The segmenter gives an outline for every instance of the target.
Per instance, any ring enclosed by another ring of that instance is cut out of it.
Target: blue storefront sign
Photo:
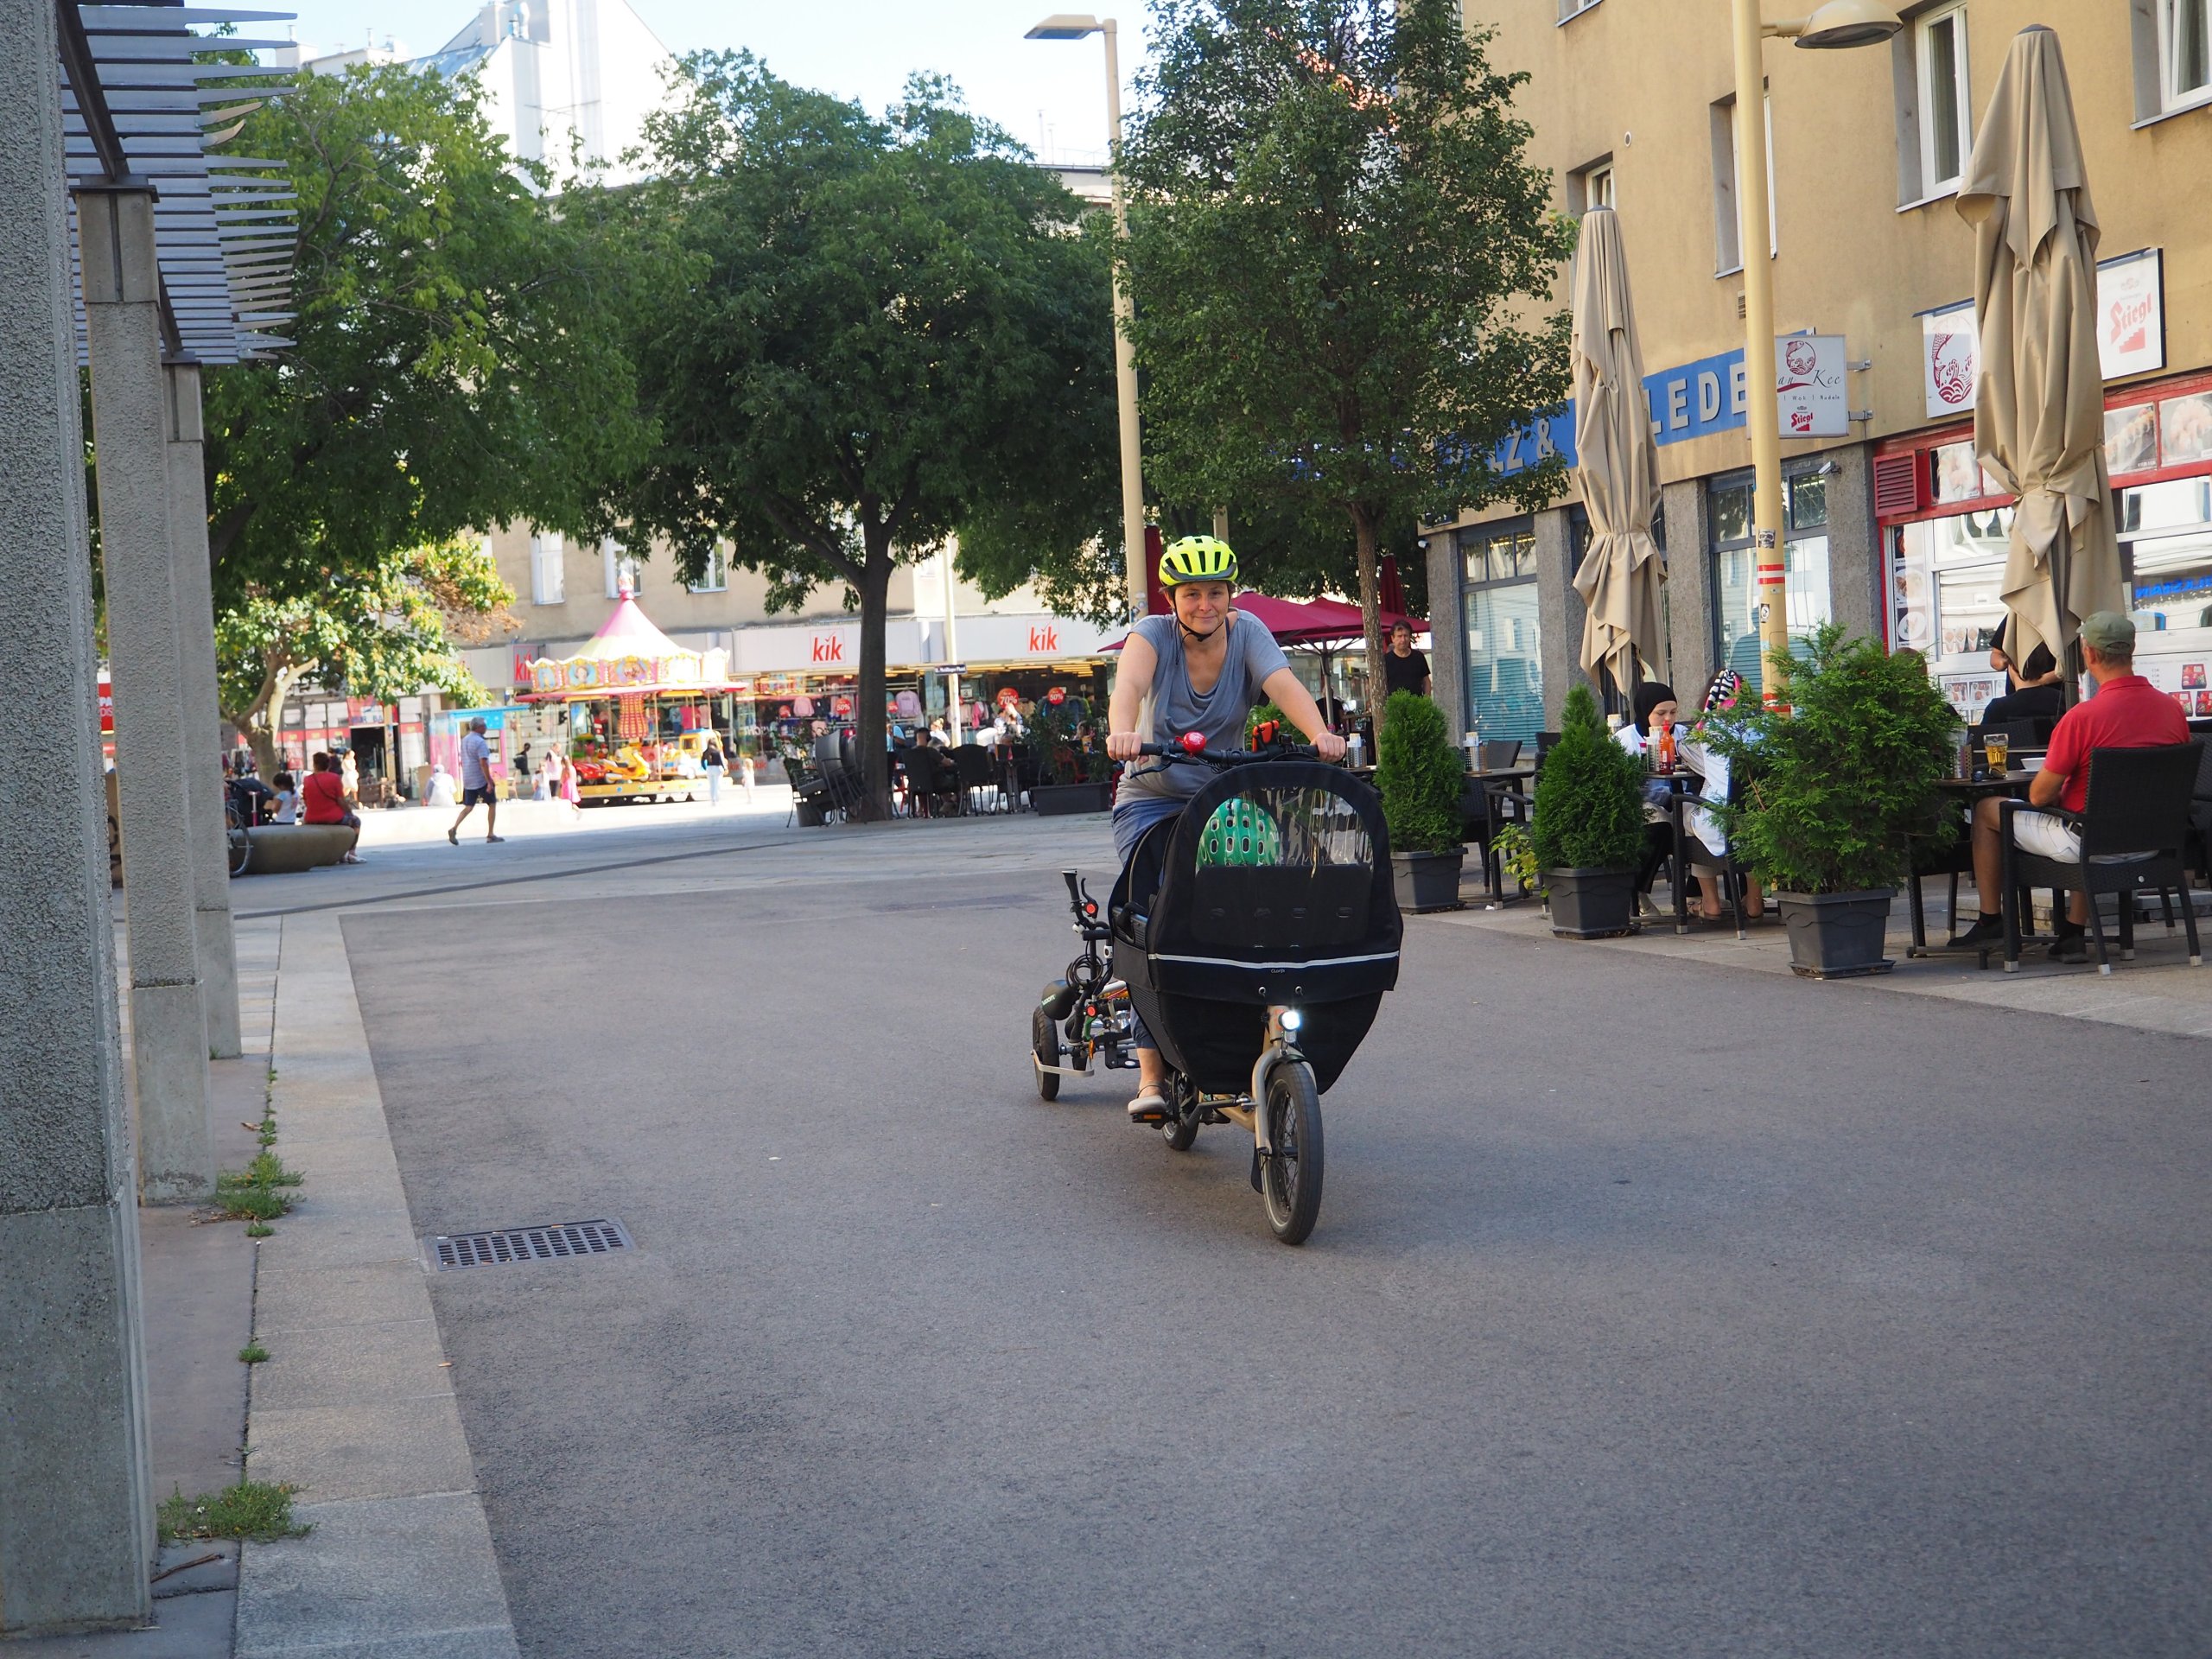
[[[1655,442],[1663,446],[1745,426],[1747,398],[1744,349],[1738,349],[1646,375],[1643,384]],[[1492,470],[1503,476],[1517,473],[1556,453],[1571,467],[1576,463],[1573,404],[1571,400],[1558,411],[1536,417],[1497,445],[1491,454]]]

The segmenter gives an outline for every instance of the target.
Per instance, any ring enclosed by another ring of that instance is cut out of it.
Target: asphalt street
[[[1361,1055],[1326,1098],[1327,1197],[1308,1246],[1277,1245],[1248,1184],[1249,1139],[1214,1128],[1182,1155],[1124,1121],[1120,1076],[1038,1101],[1026,1057],[1030,999],[1072,951],[1056,863],[1109,869],[1103,823],[1033,821],[782,835],[696,857],[359,907],[344,929],[417,1232],[615,1217],[635,1238],[631,1255],[435,1274],[431,1288],[524,1651],[540,1659],[697,1656],[2204,1656],[2212,1626],[2212,1319],[2206,1043],[1414,920],[1402,976]]]

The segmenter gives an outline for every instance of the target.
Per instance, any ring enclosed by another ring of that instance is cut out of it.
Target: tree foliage
[[[264,772],[274,770],[284,702],[293,686],[309,678],[352,696],[386,702],[429,688],[476,701],[482,690],[454,654],[456,648],[483,645],[504,631],[505,605],[514,598],[480,542],[472,539],[396,551],[320,592],[283,598],[257,591],[217,617],[219,701],[225,717],[246,735]]]
[[[1402,690],[1390,696],[1377,739],[1376,784],[1394,852],[1450,852],[1463,846],[1464,823],[1459,803],[1465,773],[1459,755],[1451,744],[1442,713],[1430,699]]]
[[[1952,816],[1941,811],[1936,783],[1948,770],[1958,715],[1915,652],[1892,655],[1874,638],[1847,639],[1841,625],[1830,623],[1795,641],[1796,652],[1771,653],[1772,666],[1787,674],[1791,707],[1704,721],[1697,734],[1707,747],[1727,757],[1743,779],[1737,804],[1720,811],[1739,859],[1779,890],[1811,893],[1889,890],[1908,875],[1908,831],[1940,842],[1955,831]]]
[[[817,585],[843,583],[861,613],[858,741],[879,806],[887,794],[882,670],[888,582],[895,563],[927,555],[964,526],[979,543],[1013,537],[1069,545],[1097,530],[1096,514],[1066,472],[1113,446],[1109,283],[1103,249],[1077,231],[1077,200],[1003,133],[969,115],[946,83],[918,77],[887,116],[781,81],[747,53],[694,55],[684,102],[648,125],[657,177],[640,203],[673,237],[677,281],[648,314],[637,344],[646,404],[662,441],[619,496],[626,518],[670,540],[688,572],[727,537],[736,562],[770,574],[775,598],[793,605]]]
[[[1539,868],[1548,869],[1618,869],[1635,868],[1644,845],[1642,795],[1643,760],[1617,741],[1605,724],[1592,688],[1579,681],[1567,693],[1559,741],[1547,756],[1535,793],[1530,837]]]
[[[1549,175],[1523,159],[1529,129],[1511,108],[1522,77],[1493,72],[1450,0],[1154,0],[1154,65],[1140,80],[1140,110],[1123,156],[1135,200],[1125,264],[1136,309],[1132,338],[1146,382],[1147,473],[1166,499],[1227,503],[1240,521],[1282,503],[1305,527],[1329,516],[1349,532],[1370,661],[1380,659],[1376,563],[1384,537],[1509,496],[1533,506],[1559,493],[1565,477],[1557,461],[1506,478],[1491,470],[1491,448],[1533,410],[1560,402],[1568,391],[1567,315],[1542,313],[1573,229],[1549,209]]]
[[[509,155],[485,122],[474,83],[390,65],[307,77],[251,115],[232,149],[279,162],[298,197],[288,346],[264,361],[209,369],[204,391],[211,548],[219,611],[258,602],[284,607],[365,572],[372,577],[395,552],[520,519],[582,533],[607,475],[632,461],[645,439],[620,322],[644,262],[590,193],[549,203],[543,171]]]

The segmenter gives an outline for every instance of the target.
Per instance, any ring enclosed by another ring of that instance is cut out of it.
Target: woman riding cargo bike
[[[1173,613],[1142,618],[1128,635],[1109,704],[1109,756],[1125,764],[1112,820],[1122,867],[1103,920],[1073,871],[1064,872],[1084,952],[1044,994],[1032,1020],[1039,1092],[1054,1099],[1063,1076],[1090,1076],[1091,1057],[1141,1071],[1130,1120],[1158,1126],[1171,1148],[1187,1150],[1202,1123],[1235,1122],[1255,1134],[1253,1174],[1277,1236],[1298,1243],[1310,1232],[1320,1198],[1321,1149],[1319,1099],[1355,1052],[1396,971],[1400,924],[1391,890],[1386,834],[1374,792],[1334,764],[1345,750],[1264,626],[1233,609],[1236,555],[1215,537],[1194,536],[1171,544],[1159,563]],[[1250,753],[1238,748],[1251,709],[1271,698],[1312,744]]]

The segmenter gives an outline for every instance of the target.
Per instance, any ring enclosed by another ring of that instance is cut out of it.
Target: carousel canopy
[[[728,652],[719,647],[699,652],[678,645],[652,623],[626,587],[613,613],[580,652],[563,659],[539,658],[530,664],[532,683],[531,699],[693,695],[734,689],[728,672]]]

